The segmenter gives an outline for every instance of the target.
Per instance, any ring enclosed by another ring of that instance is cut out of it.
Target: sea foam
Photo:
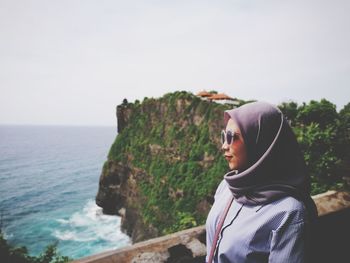
[[[115,244],[115,247],[120,247],[121,245],[125,245],[129,243],[129,237],[124,234],[120,231],[120,217],[108,215],[104,215],[102,212],[102,208],[98,207],[93,200],[88,200],[82,210],[74,213],[67,219],[63,218],[56,219],[61,225],[58,229],[54,230],[53,235],[60,240],[69,240],[78,242],[95,241],[99,242],[103,241],[107,241]]]

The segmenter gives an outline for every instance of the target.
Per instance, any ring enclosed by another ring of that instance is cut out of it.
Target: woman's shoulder
[[[287,196],[273,202],[265,206],[265,212],[269,213],[272,221],[274,221],[277,228],[281,228],[285,225],[290,225],[304,223],[307,221],[307,214],[305,206],[303,202],[291,196]]]
[[[283,211],[301,211],[301,212],[305,211],[305,206],[303,202],[291,196],[287,196],[270,203],[271,207],[272,206]]]
[[[225,179],[223,179],[218,186],[215,193],[214,198],[216,198],[224,193],[225,191],[226,189],[227,191],[228,187],[227,183]]]

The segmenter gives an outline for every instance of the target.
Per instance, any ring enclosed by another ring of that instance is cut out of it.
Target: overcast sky
[[[346,0],[261,0],[199,1],[183,0],[136,1],[40,0],[0,0],[0,124],[116,125],[115,108],[126,97],[128,101],[141,100],[145,97],[161,97],[166,93],[178,90],[185,90],[196,93],[202,90],[216,90],[241,99],[258,99],[277,104],[283,101],[293,100],[299,103],[325,98],[336,104],[339,111],[350,99],[350,1]]]

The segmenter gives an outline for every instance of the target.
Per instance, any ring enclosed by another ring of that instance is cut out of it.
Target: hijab
[[[234,120],[239,128],[247,150],[248,162],[248,166],[245,170],[239,171],[230,171],[224,177],[228,184],[229,188],[237,202],[250,205],[260,205],[268,203],[287,196],[292,196],[304,202],[306,208],[315,214],[316,209],[315,205],[310,196],[310,180],[304,160],[295,136],[288,122],[279,109],[271,104],[263,102],[252,102],[231,110],[225,111],[224,116],[225,125],[230,118]]]

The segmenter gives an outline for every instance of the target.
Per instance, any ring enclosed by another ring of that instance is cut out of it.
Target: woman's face
[[[224,156],[228,163],[230,170],[235,170],[242,171],[247,168],[248,160],[247,156],[247,152],[243,138],[238,127],[235,122],[231,119],[229,119],[225,131],[226,133],[230,131],[234,134],[234,136],[230,144],[227,143],[227,139],[225,137],[225,140],[222,146],[222,151],[223,149]]]

